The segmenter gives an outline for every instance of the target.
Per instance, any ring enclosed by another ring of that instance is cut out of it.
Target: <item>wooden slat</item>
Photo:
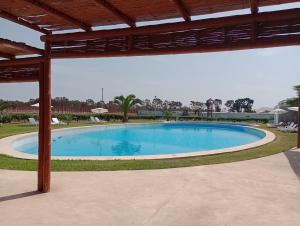
[[[39,77],[39,64],[25,64],[27,65],[1,66],[0,67],[0,83],[4,83],[23,82],[34,82],[38,81]]]
[[[136,26],[135,21],[123,12],[113,5],[106,0],[95,0],[95,2],[102,6],[112,13],[131,27],[135,27]]]
[[[186,22],[187,21],[191,21],[190,13],[189,12],[186,6],[183,2],[182,0],[172,0],[180,13]]]
[[[120,51],[115,51],[93,52],[73,52],[69,53],[67,52],[63,52],[51,53],[51,58],[59,59],[68,58],[84,58],[107,57],[117,57],[140,56],[158,55],[181,54],[187,54],[196,53],[213,52],[232,51],[241,50],[261,48],[267,48],[285,46],[300,45],[300,35],[287,35],[289,36],[270,38],[264,38],[257,40],[254,43],[251,39],[234,43],[229,43],[229,42],[211,45],[201,45],[193,47],[181,47],[158,49],[146,49],[142,50]]]
[[[1,52],[0,53],[0,57],[3,58],[9,59],[13,59],[16,57],[14,55]]]
[[[179,11],[182,17],[189,21],[189,16],[195,16],[239,10],[250,8],[248,2],[252,1],[252,12],[256,12],[259,4],[260,7],[277,5],[281,4],[298,2],[295,0],[262,0],[257,3],[257,0],[237,0],[233,1],[223,0],[215,0],[213,1],[203,0],[115,0],[25,0],[3,1],[0,1],[0,9],[5,11],[20,18],[24,21],[41,28],[54,31],[82,28],[90,29],[90,26],[99,26],[116,25],[126,23],[133,27],[135,22],[158,21],[162,20],[176,18],[180,17]],[[97,3],[102,6],[97,8]],[[19,19],[14,18],[15,22]]]
[[[33,82],[37,82],[39,81],[39,77],[37,76],[28,76],[24,78],[23,77],[19,77],[4,79],[0,78],[0,83],[22,83]]]
[[[255,41],[252,36],[253,30],[252,22],[214,28],[194,28],[190,30],[180,30],[169,32],[165,32],[149,34],[139,34],[135,33],[128,36],[116,36],[106,37],[100,36],[89,39],[67,40],[50,42],[52,47],[51,56],[55,57],[70,56],[97,56],[102,57],[109,56],[124,56],[138,54],[143,54],[145,55],[154,53],[158,54],[171,51],[178,52],[195,49],[195,51],[203,51],[216,48],[222,45],[227,46],[236,45],[247,42],[254,42],[250,46],[254,45],[256,41],[265,43],[274,41],[275,45],[281,45],[285,41],[289,44],[295,41],[298,43],[299,36],[292,36],[300,32],[300,14],[297,19],[260,22],[260,29],[256,31]],[[283,40],[280,38],[288,38]]]
[[[31,58],[26,58],[10,60],[1,60],[0,63],[0,67],[13,66],[23,65],[34,64],[41,63],[45,61],[44,57],[29,57]]]
[[[140,35],[154,34],[156,33],[171,32],[183,30],[183,31],[188,30],[206,28],[214,28],[226,26],[233,26],[241,24],[251,23],[255,21],[264,22],[281,20],[285,20],[298,19],[300,16],[300,9],[291,9],[287,10],[283,10],[274,12],[265,12],[256,14],[252,14],[232,16],[220,18],[205,19],[196,21],[185,22],[181,22],[165,24],[146,26],[133,28],[129,28],[109,30],[105,30],[89,32],[78,32],[66,34],[56,34],[40,36],[42,41],[48,41],[55,42],[71,40],[85,40],[102,37],[103,38],[119,36]]]
[[[5,19],[18,24],[29,28],[42,33],[47,34],[51,34],[51,31],[49,31],[45,29],[41,28],[38,26],[34,24],[32,24],[26,21],[21,18],[15,16],[9,13],[4,11],[5,10],[0,10],[0,17],[4,18]]]
[[[66,14],[44,3],[40,1],[36,0],[22,0],[37,7],[42,9],[51,14],[59,17],[67,21],[72,24],[73,24],[86,31],[90,31],[92,30],[90,26],[81,21]]]

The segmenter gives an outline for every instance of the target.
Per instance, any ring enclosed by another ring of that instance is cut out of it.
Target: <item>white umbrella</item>
[[[104,113],[108,113],[108,109],[102,108],[94,108],[96,109],[91,109],[91,112],[94,113],[98,113],[99,114]]]
[[[37,103],[30,106],[35,107],[39,108],[37,107],[39,107],[39,103]],[[52,105],[51,108],[53,107]]]
[[[272,113],[277,114],[282,114],[287,112],[288,111],[278,108],[273,110],[272,109]]]
[[[277,125],[279,124],[279,114],[283,114],[287,112],[288,111],[278,108],[276,109],[275,109],[271,112],[274,113],[274,124]]]
[[[298,111],[299,108],[297,107],[289,107],[288,109],[292,111]]]

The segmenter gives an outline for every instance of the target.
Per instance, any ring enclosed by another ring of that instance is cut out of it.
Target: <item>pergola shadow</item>
[[[294,150],[289,150],[284,153],[287,158],[289,162],[291,167],[299,179],[300,179],[300,151]]]
[[[23,193],[16,194],[0,197],[0,204],[1,202],[10,201],[12,200],[24,198],[37,195],[42,194],[42,192],[36,190],[36,191],[23,192]]]

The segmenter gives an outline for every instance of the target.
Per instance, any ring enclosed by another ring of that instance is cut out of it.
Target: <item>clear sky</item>
[[[300,83],[300,47],[289,47],[253,50],[217,53],[210,53],[143,57],[83,59],[61,60],[53,60],[52,69],[53,84],[52,89],[53,97],[65,96],[71,99],[78,99],[83,100],[91,98],[97,101],[101,99],[101,88],[104,87],[104,99],[107,101],[118,95],[125,95],[133,93],[142,99],[152,99],[156,96],[162,99],[178,100],[188,105],[190,100],[203,101],[209,98],[218,98],[224,101],[244,97],[249,97],[255,100],[255,107],[268,106],[272,107],[284,98],[296,96],[292,87]],[[43,46],[39,39],[40,33],[31,30],[7,21],[0,19],[0,37],[23,42],[38,47]],[[38,88],[36,84],[31,83],[27,84],[0,84],[0,99],[25,100],[38,97]]]

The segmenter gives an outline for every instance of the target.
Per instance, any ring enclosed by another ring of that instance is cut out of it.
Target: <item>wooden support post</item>
[[[297,148],[300,148],[300,94],[299,92],[298,103],[298,135]]]
[[[46,53],[45,56],[45,62],[41,64],[41,71],[39,83],[39,140],[38,163],[38,190],[42,192],[50,192],[50,182],[51,160],[51,61],[49,57],[49,46],[47,43],[45,46]]]

